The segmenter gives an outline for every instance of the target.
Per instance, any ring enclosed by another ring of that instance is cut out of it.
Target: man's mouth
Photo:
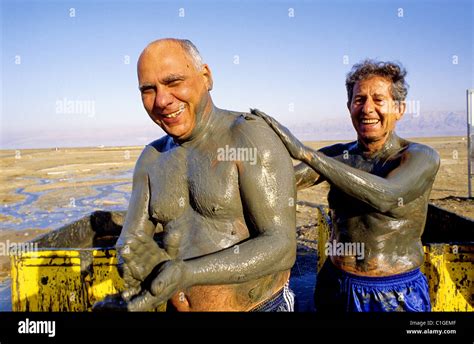
[[[380,122],[380,120],[378,119],[363,119],[359,122],[362,124],[367,125],[374,125]]]
[[[162,117],[167,118],[175,118],[181,114],[184,110],[185,108],[184,106],[180,106],[179,110],[176,111],[168,114],[161,114]]]

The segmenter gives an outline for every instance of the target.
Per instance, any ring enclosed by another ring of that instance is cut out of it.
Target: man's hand
[[[140,289],[140,285],[158,264],[170,259],[170,257],[167,252],[159,247],[153,238],[143,233],[131,234],[119,239],[116,246],[119,256],[119,272],[124,280],[125,286],[124,299],[128,299],[134,296]]]
[[[152,238],[144,234],[133,234],[124,238],[120,238],[116,245],[119,256],[119,262],[118,266],[120,275],[124,280],[125,289],[120,293],[108,296],[104,299],[96,303],[93,307],[93,311],[144,311],[152,309],[168,300],[161,297],[156,297],[161,291],[160,287],[162,279],[155,278],[151,284],[150,290],[153,294],[147,289],[143,282],[147,279],[155,277],[150,275],[157,266],[165,261],[170,260],[170,257],[165,250],[161,249]],[[166,263],[157,271],[162,272]]]
[[[159,305],[166,302],[175,294],[180,290],[187,288],[189,279],[187,275],[185,262],[179,260],[172,260],[163,264],[154,280],[152,282],[149,290],[143,290],[140,294],[133,297],[127,304],[128,311],[146,311],[155,308]]]
[[[251,113],[263,119],[280,138],[286,147],[292,158],[297,159],[295,160],[305,161],[305,152],[307,156],[310,151],[309,148],[305,147],[287,128],[282,125],[272,117],[256,109],[251,109]]]

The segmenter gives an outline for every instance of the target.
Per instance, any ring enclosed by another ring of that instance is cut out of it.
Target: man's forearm
[[[404,196],[407,191],[407,185],[391,182],[386,179],[352,167],[338,161],[325,155],[324,153],[313,151],[305,162],[323,176],[331,183],[347,194],[362,201],[383,212],[391,209],[399,204],[399,198]]]
[[[320,176],[313,168],[304,163],[300,163],[294,167],[294,170],[297,190],[301,190],[312,186],[316,184]]]
[[[214,253],[201,257],[185,261],[188,286],[199,285],[212,285],[240,283],[257,279],[276,272],[288,270],[293,266],[296,256],[296,238],[276,238],[272,236],[261,235],[262,236],[226,249],[222,251]]]

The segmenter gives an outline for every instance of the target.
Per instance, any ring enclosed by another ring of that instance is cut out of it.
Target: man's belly
[[[355,275],[364,276],[390,276],[408,272],[417,268],[422,264],[417,262],[407,259],[400,260],[394,263],[387,259],[381,258],[374,258],[366,260],[362,264],[357,262],[356,257],[332,257],[329,257],[335,266],[342,270]]]
[[[237,284],[221,285],[195,286],[183,291],[176,293],[170,300],[176,310],[181,312],[192,311],[248,311],[263,303],[280,290],[288,280],[290,275],[289,271],[274,274],[252,281]]]
[[[235,246],[249,238],[250,232],[243,217],[237,213],[224,218],[206,217],[191,208],[187,208],[183,215],[165,226],[164,247],[172,257],[185,260],[204,256],[227,249],[232,251],[235,255]],[[271,297],[282,288],[289,278],[289,271],[277,273],[254,280],[237,284],[209,285],[194,286],[176,293],[170,300],[174,307],[179,311],[246,311],[255,307]]]
[[[362,216],[347,218],[338,218],[334,223],[332,236],[329,242],[330,246],[329,255],[333,264],[342,270],[354,274],[364,276],[389,276],[404,273],[420,267],[423,262],[424,256],[421,240],[421,234],[425,222],[415,221],[411,218],[399,219],[394,219],[381,214],[370,214]]]

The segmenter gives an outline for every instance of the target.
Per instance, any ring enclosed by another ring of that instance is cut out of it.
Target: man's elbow
[[[381,202],[372,206],[380,213],[386,213],[391,211],[397,207],[396,205],[391,202]]]
[[[396,210],[396,209],[404,206],[405,204],[405,198],[401,196],[394,196],[396,195],[379,200],[375,203],[371,204],[378,212],[383,213],[388,213],[388,212]]]
[[[387,213],[405,205],[408,202],[407,197],[407,193],[400,188],[393,190],[386,190],[377,197],[373,198],[368,198],[368,203],[380,213]]]
[[[306,189],[315,185],[315,183],[314,181],[310,181],[304,180],[305,181],[299,180],[296,183],[296,187],[297,191],[299,191],[305,189]]]
[[[295,249],[287,252],[287,253],[282,261],[282,269],[284,270],[288,270],[292,268],[295,263],[296,259],[296,249]]]
[[[278,250],[280,254],[278,256],[278,261],[279,269],[283,271],[288,270],[292,268],[296,260],[296,237],[293,239],[287,238],[284,240],[282,239],[278,246],[279,246]]]

